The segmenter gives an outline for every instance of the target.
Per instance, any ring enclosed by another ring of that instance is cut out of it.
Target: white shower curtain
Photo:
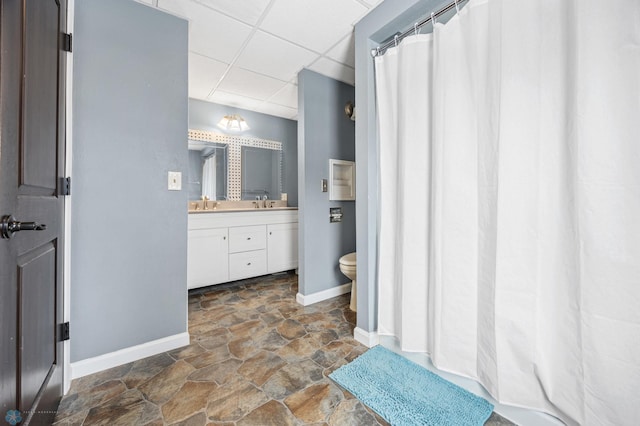
[[[404,350],[429,352],[436,367],[477,379],[500,402],[546,411],[571,424],[637,425],[640,408],[640,1],[473,0],[446,24],[437,24],[433,34],[412,36],[376,60],[380,171],[379,288],[378,333],[396,336]]]
[[[211,200],[216,200],[216,182],[217,170],[216,155],[214,154],[206,158],[203,165],[202,193],[202,195],[207,197]]]

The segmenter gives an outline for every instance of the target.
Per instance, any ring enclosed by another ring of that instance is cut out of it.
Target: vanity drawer
[[[255,226],[231,227],[229,229],[229,252],[232,253],[265,249],[266,247],[266,225],[257,225]]]
[[[229,280],[235,280],[267,274],[267,261],[266,250],[257,250],[245,252],[229,254]]]

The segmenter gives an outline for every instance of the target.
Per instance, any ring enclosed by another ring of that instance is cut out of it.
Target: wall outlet
[[[181,190],[181,183],[182,179],[181,172],[175,172],[169,171],[168,174],[168,190],[177,190],[177,191]]]

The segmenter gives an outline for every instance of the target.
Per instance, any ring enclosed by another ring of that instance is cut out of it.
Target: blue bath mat
[[[328,376],[351,393],[394,426],[412,426],[417,425],[444,426],[483,425],[490,416],[494,406],[484,399],[471,393],[416,364],[380,346],[376,346],[348,364],[341,367]]]

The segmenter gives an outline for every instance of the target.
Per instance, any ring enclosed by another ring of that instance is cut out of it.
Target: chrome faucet
[[[263,198],[263,208],[267,208],[267,205],[268,195],[264,194],[262,200]]]
[[[208,210],[208,202],[209,198],[208,197],[203,195],[202,197],[203,205],[203,210]]]

